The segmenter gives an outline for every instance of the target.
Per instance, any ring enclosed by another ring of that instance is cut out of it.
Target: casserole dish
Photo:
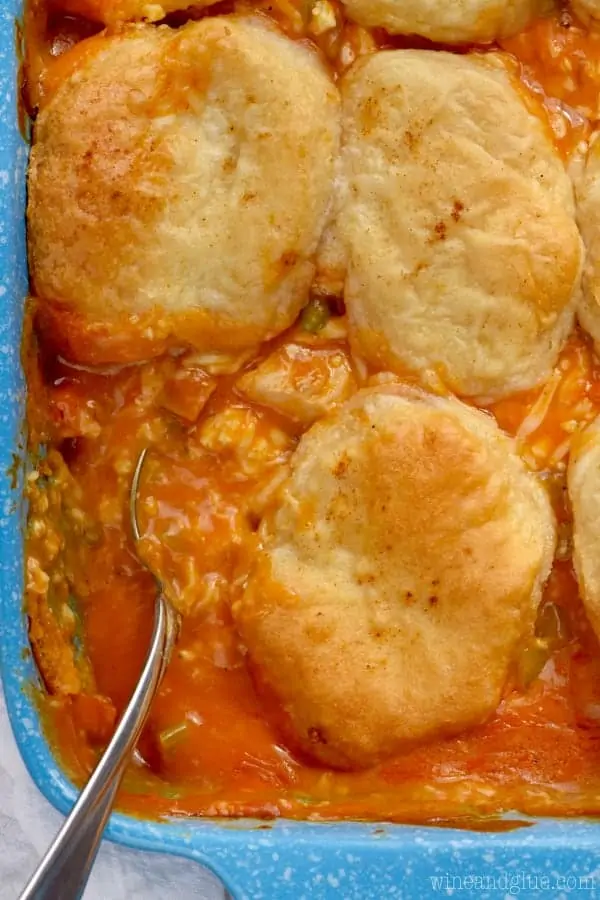
[[[296,822],[259,823],[251,820],[226,821],[185,819],[155,823],[117,814],[112,817],[107,834],[110,839],[131,847],[175,854],[205,865],[221,878],[235,900],[301,900],[305,898],[422,898],[439,894],[481,898],[498,896],[557,897],[580,891],[596,897],[599,826],[589,821],[545,820],[512,830],[489,833],[459,830],[355,823],[319,824]],[[23,582],[22,537],[25,511],[22,502],[24,386],[19,360],[23,304],[27,283],[24,218],[27,148],[18,131],[17,74],[14,22],[20,11],[16,0],[4,0],[0,33],[0,80],[2,103],[0,126],[0,302],[3,308],[0,329],[0,500],[2,536],[0,562],[1,673],[10,717],[19,748],[35,783],[50,802],[65,813],[73,802],[75,789],[58,768],[43,732],[31,687],[40,686],[29,648],[25,617],[22,610]]]

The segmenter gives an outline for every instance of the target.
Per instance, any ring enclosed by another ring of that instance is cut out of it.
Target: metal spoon
[[[153,572],[156,584],[155,619],[149,650],[137,685],[114,734],[91,777],[54,841],[18,900],[77,900],[83,893],[124,773],[149,712],[151,704],[168,664],[179,633],[180,617],[166,597],[163,586]],[[147,454],[145,449],[138,458],[131,484],[129,506],[131,527],[136,546],[140,539],[137,517],[137,500],[141,473]]]

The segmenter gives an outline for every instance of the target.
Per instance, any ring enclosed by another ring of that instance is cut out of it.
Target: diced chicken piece
[[[79,437],[97,438],[102,428],[96,418],[95,404],[93,400],[86,399],[82,393],[71,387],[61,386],[48,389],[48,406],[52,425],[57,438],[64,439]]]
[[[334,7],[326,0],[316,0],[312,8],[309,25],[309,29],[313,34],[318,36],[337,27],[337,19]]]
[[[190,367],[182,367],[176,371],[174,375],[166,381],[160,399],[161,406],[188,422],[195,422],[215,389],[217,384],[216,380],[205,373],[202,369]]]
[[[322,416],[333,406],[345,400],[355,392],[357,388],[348,357],[340,348],[318,348],[303,346],[299,344],[286,344],[278,349],[254,369],[243,375],[236,385],[238,391],[252,401],[271,408],[301,423],[309,425]]]
[[[261,476],[265,470],[284,461],[289,455],[295,445],[293,438],[283,430],[273,425],[269,420],[269,416],[251,409],[232,406],[227,406],[201,424],[198,434],[199,442],[205,449],[220,455],[224,465],[233,460],[236,468],[240,469],[249,477]]]

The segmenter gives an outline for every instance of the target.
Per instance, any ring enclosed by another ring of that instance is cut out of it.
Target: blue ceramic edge
[[[600,824],[582,821],[542,821],[528,829],[507,833],[478,833],[453,830],[349,823],[319,824],[278,821],[271,826],[251,821],[231,822],[189,820],[153,824],[116,813],[111,819],[107,837],[129,847],[189,857],[214,871],[238,900],[340,900],[370,900],[382,897],[410,900],[453,895],[481,900],[494,897],[563,898],[576,894],[591,898],[600,897]],[[16,90],[15,18],[20,9],[20,0],[0,0],[0,640],[0,670],[10,719],[20,751],[34,782],[49,802],[65,814],[72,805],[76,792],[55,762],[43,734],[36,708],[26,687],[39,681],[30,655],[22,603],[23,571],[22,544],[22,484],[10,484],[15,453],[23,454],[21,439],[24,403],[24,388],[19,356],[23,301],[27,283],[24,224],[26,149],[17,129]]]

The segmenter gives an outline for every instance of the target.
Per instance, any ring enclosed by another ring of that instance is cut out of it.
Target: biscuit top
[[[520,641],[530,630],[553,555],[554,525],[546,495],[514,451],[512,443],[487,416],[451,399],[435,398],[407,388],[384,388],[362,392],[313,427],[302,439],[278,504],[261,528],[262,544],[245,594],[234,612],[259,677],[282,706],[293,741],[318,760],[343,767],[368,765],[418,740],[454,733],[483,720],[496,709]]]

